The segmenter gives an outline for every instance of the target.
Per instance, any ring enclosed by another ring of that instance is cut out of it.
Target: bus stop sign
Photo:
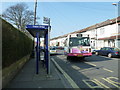
[[[43,38],[48,29],[48,25],[27,25],[26,28],[30,33],[33,37],[37,37],[36,34],[37,33],[39,33],[39,37]]]

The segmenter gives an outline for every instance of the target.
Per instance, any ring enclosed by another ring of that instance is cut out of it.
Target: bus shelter
[[[44,38],[44,49],[45,53],[44,51],[44,57],[45,65],[47,69],[47,74],[50,74],[50,59],[49,48],[50,30],[49,31],[50,26],[48,25],[27,25],[26,27],[26,31],[27,29],[31,35],[35,38],[37,38],[36,49],[36,74],[40,73],[39,72],[39,68],[40,54],[40,49],[41,51],[40,46],[40,38]]]

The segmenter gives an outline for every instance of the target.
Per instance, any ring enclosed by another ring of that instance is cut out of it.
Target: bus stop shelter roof
[[[28,30],[30,34],[34,37],[37,37],[37,33],[39,33],[39,37],[42,38],[44,38],[45,33],[48,31],[48,25],[27,25],[26,28],[26,30]]]

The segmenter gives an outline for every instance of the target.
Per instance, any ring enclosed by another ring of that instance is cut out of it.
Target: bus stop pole
[[[44,51],[45,49],[44,55],[45,65],[46,67],[46,33],[44,36]]]
[[[36,74],[38,74],[38,69],[39,71],[38,67],[39,68],[38,64],[39,58],[39,33],[37,31],[36,35],[37,33],[37,39],[36,52]]]
[[[50,19],[49,17],[48,29],[48,74],[50,74]]]
[[[49,59],[48,54],[48,32],[46,32],[45,37],[45,50],[46,48],[45,57],[46,63],[47,73],[48,75],[48,66],[49,68],[48,63],[48,57]]]
[[[38,57],[39,55],[38,60],[39,62],[41,58],[40,57],[41,48],[40,47],[40,38],[38,38],[39,43],[38,48],[39,46],[39,52],[38,55],[39,53]]]

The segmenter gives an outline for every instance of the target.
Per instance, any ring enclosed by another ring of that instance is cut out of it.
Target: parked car
[[[112,57],[120,57],[120,49],[119,48],[109,47],[104,47],[99,50],[96,50],[95,53],[97,55],[103,55],[107,56],[111,58]]]
[[[58,46],[56,48],[56,54],[65,54],[65,52],[64,47]]]
[[[55,47],[50,47],[50,54],[53,55],[54,54],[55,55],[60,54],[64,54],[65,52],[64,47],[58,46],[53,46]]]
[[[95,54],[97,50],[92,50],[92,54]]]
[[[50,55],[57,54],[56,51],[56,47],[50,47]]]
[[[95,54],[96,50],[96,49],[92,47],[91,50],[92,54]]]

